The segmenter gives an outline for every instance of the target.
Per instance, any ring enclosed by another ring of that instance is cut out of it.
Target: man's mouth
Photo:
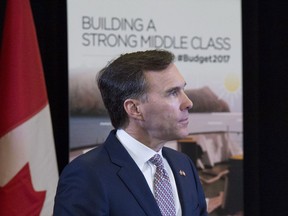
[[[188,116],[187,118],[181,119],[179,122],[184,125],[188,125],[189,121],[189,120]]]

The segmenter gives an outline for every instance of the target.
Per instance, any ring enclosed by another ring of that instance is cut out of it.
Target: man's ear
[[[139,108],[140,102],[139,100],[135,99],[128,99],[124,101],[124,108],[126,111],[129,117],[130,117],[140,120],[142,119],[142,114]]]

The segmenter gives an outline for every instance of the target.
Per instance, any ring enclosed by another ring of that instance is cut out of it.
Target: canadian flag
[[[0,206],[0,215],[18,216],[27,215],[52,215],[55,195],[58,178],[58,173],[49,105],[45,85],[43,70],[32,13],[29,0],[7,0],[1,48],[0,49]]]

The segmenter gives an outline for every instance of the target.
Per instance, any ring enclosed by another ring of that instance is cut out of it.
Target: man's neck
[[[166,142],[167,141],[162,141],[154,139],[145,131],[137,129],[136,127],[125,127],[127,128],[123,128],[123,130],[135,139],[137,140],[146,146],[152,149],[157,152],[160,151]]]

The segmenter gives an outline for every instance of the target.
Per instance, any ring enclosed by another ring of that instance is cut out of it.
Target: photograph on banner
[[[124,53],[156,49],[163,49],[172,52],[175,56],[175,64],[187,82],[185,93],[193,102],[193,107],[189,112],[189,136],[184,139],[168,142],[167,146],[183,152],[190,156],[199,170],[200,178],[204,188],[207,199],[209,215],[230,215],[243,213],[243,173],[242,169],[243,159],[243,127],[242,108],[243,104],[242,83],[242,40],[241,17],[241,0],[193,0],[189,1],[183,0],[176,1],[170,0],[165,1],[113,0],[102,1],[96,0],[67,0],[68,24],[69,85],[70,139],[71,160],[80,154],[103,143],[112,128],[113,129],[96,83],[97,73],[111,61]]]

